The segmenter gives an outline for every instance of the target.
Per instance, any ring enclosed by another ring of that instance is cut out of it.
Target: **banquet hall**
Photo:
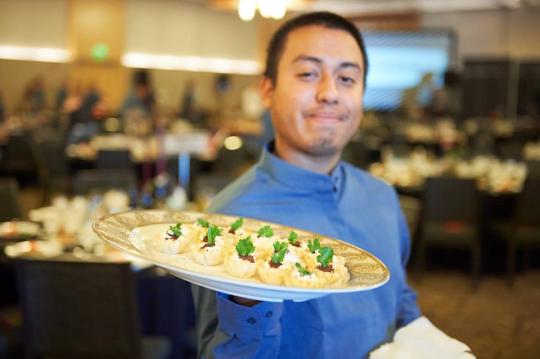
[[[299,14],[329,10],[351,21],[363,35],[369,62],[361,125],[343,152],[343,159],[396,189],[408,226],[412,250],[406,267],[410,286],[416,291],[421,312],[445,336],[466,344],[476,358],[540,358],[540,169],[540,0],[107,0],[0,0],[0,301],[0,358],[42,357],[197,358],[196,319],[189,278],[178,278],[144,255],[132,256],[136,244],[127,249],[109,239],[97,222],[130,211],[144,213],[204,213],[216,195],[258,161],[262,149],[275,136],[271,117],[259,92],[268,42],[280,25]],[[136,228],[126,220],[114,222],[124,230]]]

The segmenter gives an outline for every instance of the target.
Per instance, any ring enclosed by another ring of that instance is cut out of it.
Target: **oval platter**
[[[175,276],[200,286],[232,295],[264,301],[281,301],[286,300],[303,301],[331,294],[363,291],[376,288],[387,282],[390,276],[389,270],[377,257],[362,249],[342,241],[295,228],[244,217],[243,229],[254,232],[262,226],[269,225],[276,235],[285,238],[292,229],[297,232],[299,240],[320,237],[321,245],[332,247],[335,254],[345,258],[345,264],[351,277],[345,286],[328,288],[304,288],[281,285],[271,285],[261,282],[257,278],[241,279],[228,274],[221,265],[205,266],[197,263],[188,255],[181,254],[173,255],[161,253],[155,249],[152,241],[160,233],[164,233],[170,225],[177,223],[193,223],[202,218],[217,226],[226,227],[231,225],[238,217],[187,211],[153,210],[135,210],[105,216],[94,221],[93,230],[107,243],[127,254],[153,263]]]

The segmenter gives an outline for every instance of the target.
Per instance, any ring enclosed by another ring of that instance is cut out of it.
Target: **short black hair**
[[[316,25],[331,29],[335,29],[344,31],[348,33],[353,37],[361,51],[363,59],[364,85],[365,86],[368,68],[368,61],[363,38],[358,28],[353,23],[339,15],[329,12],[314,12],[300,15],[284,23],[274,34],[269,43],[267,50],[267,55],[264,76],[268,78],[275,84],[277,80],[278,65],[284,50],[288,35],[293,31],[300,28]]]

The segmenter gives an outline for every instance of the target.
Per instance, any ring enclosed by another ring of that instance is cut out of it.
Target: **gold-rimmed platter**
[[[244,218],[243,228],[249,232],[255,232],[263,226],[267,225],[271,227],[276,235],[283,238],[293,229],[300,239],[319,237],[322,245],[331,247],[336,255],[343,257],[350,277],[346,284],[340,287],[320,288],[310,288],[265,284],[256,276],[249,278],[237,278],[227,273],[222,265],[208,266],[197,263],[189,254],[165,254],[156,249],[153,242],[160,233],[165,233],[168,227],[177,223],[194,223],[201,218],[220,227],[229,227],[238,217],[189,211],[151,210],[135,210],[105,216],[94,221],[93,230],[106,242],[127,254],[153,263],[163,268],[175,276],[204,287],[229,294],[263,301],[281,301],[286,300],[303,301],[331,294],[370,290],[379,287],[389,280],[390,274],[385,264],[369,252],[345,242],[295,228],[249,218]]]

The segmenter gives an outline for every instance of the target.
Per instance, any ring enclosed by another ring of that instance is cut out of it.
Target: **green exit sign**
[[[102,43],[98,43],[93,46],[91,53],[92,58],[97,62],[101,62],[105,61],[108,57],[109,53],[109,48],[107,44]]]

